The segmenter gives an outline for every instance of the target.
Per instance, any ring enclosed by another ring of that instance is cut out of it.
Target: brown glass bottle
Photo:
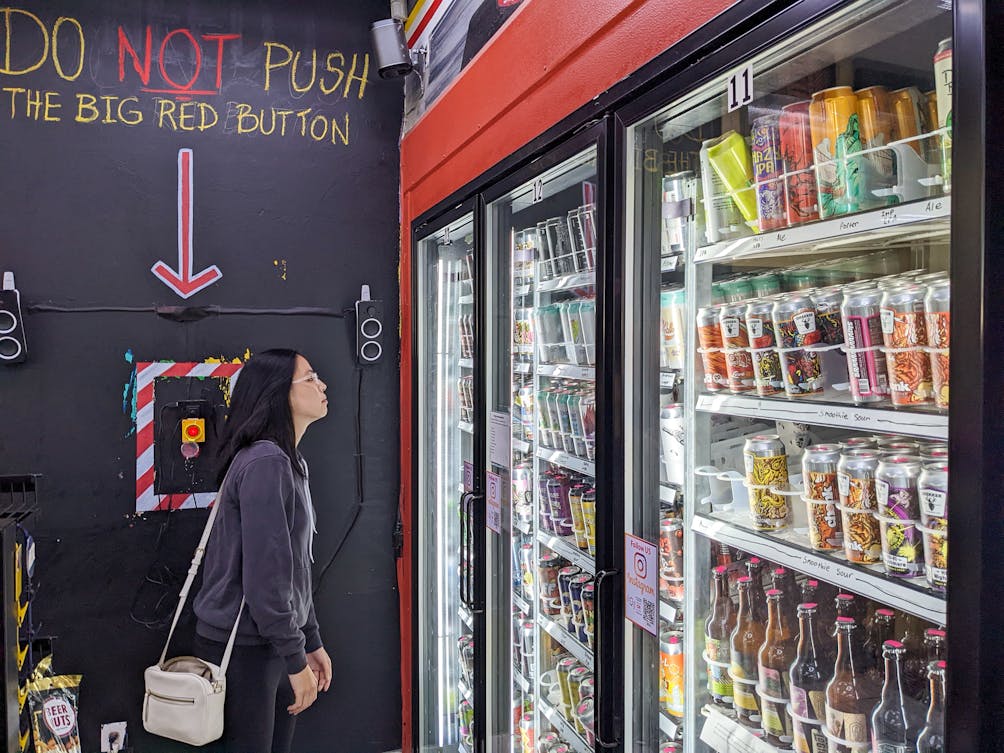
[[[895,630],[895,614],[892,610],[881,608],[875,611],[870,629],[864,645],[864,660],[865,670],[876,684],[881,685],[884,681],[884,670],[883,647],[885,642],[894,638]]]
[[[828,682],[832,679],[833,661],[824,650],[822,630],[818,620],[818,606],[814,603],[809,602],[798,605],[799,635],[796,656],[789,670],[790,684],[789,689],[793,719],[794,750],[800,753],[827,753],[827,742],[821,731],[820,724],[825,718],[825,692]]]
[[[759,698],[755,691],[758,673],[758,651],[764,640],[765,634],[764,624],[756,619],[751,598],[752,582],[750,577],[744,576],[738,579],[739,607],[736,626],[730,637],[730,672],[733,680],[734,706],[739,721],[748,727],[759,728],[761,716]]]
[[[883,655],[885,667],[885,682],[882,688],[881,701],[872,714],[872,750],[876,753],[914,753],[917,740],[923,724],[923,711],[918,702],[905,693],[902,663],[906,656],[906,649],[902,643],[894,640],[887,640],[883,646]]]
[[[947,635],[945,631],[937,628],[930,628],[925,630],[923,643],[926,660],[926,665],[928,672],[932,663],[947,660]],[[919,700],[925,709],[931,702],[930,682],[925,682],[923,686],[923,692]]]
[[[787,708],[789,696],[789,670],[796,653],[796,647],[792,637],[792,626],[783,607],[784,594],[778,589],[770,589],[766,594],[768,617],[764,641],[758,652],[758,672],[759,684],[757,689],[761,702],[761,727],[769,744],[783,748],[790,747],[793,739],[791,718]]]
[[[736,609],[729,593],[728,574],[726,566],[718,566],[713,569],[713,582],[712,602],[705,624],[705,656],[708,668],[708,690],[714,705],[729,709],[733,708],[733,683],[729,675],[730,653],[730,640],[737,621]]]
[[[870,743],[870,715],[880,696],[880,690],[861,669],[860,642],[855,635],[859,627],[851,617],[838,617],[836,622],[837,628],[837,655],[834,668],[834,675],[826,687],[826,726],[831,737],[829,749],[830,753],[858,753],[862,744]]]
[[[945,683],[946,663],[942,660],[930,664],[928,672],[929,676],[929,689],[931,700],[927,713],[925,725],[918,738],[917,747],[918,753],[946,753],[944,721]]]
[[[906,614],[904,618],[904,630],[899,640],[904,645],[906,652],[903,662],[903,677],[907,694],[914,699],[919,699],[923,698],[928,681],[927,672],[926,649],[924,645],[924,627],[920,618]]]
[[[750,593],[754,614],[762,624],[766,624],[767,618],[767,611],[766,598],[763,583],[764,570],[766,565],[764,561],[757,557],[752,557],[746,561],[747,573],[751,579],[751,588]]]
[[[797,606],[800,602],[799,588],[795,579],[795,571],[782,567],[776,567],[771,574],[771,583],[773,588],[782,591],[781,605],[788,623],[794,631],[797,622]]]

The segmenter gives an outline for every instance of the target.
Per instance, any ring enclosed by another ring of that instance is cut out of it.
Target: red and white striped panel
[[[187,508],[204,507],[211,502],[204,497],[196,504],[195,495],[178,494],[158,495],[154,493],[154,387],[156,379],[192,377],[234,377],[243,366],[239,363],[157,362],[137,362],[136,391],[136,512],[143,512]]]

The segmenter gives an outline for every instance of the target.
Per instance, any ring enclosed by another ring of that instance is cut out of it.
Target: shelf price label
[[[727,91],[728,112],[732,112],[741,107],[749,105],[753,100],[753,91],[752,87],[753,75],[753,68],[751,63],[733,71],[728,80]]]

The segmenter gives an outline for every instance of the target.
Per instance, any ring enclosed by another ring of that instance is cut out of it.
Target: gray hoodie
[[[196,631],[205,638],[223,643],[227,642],[244,593],[246,603],[235,642],[240,645],[271,644],[285,660],[288,674],[294,674],[306,667],[306,654],[322,647],[311,594],[311,547],[314,524],[314,513],[306,480],[294,473],[289,459],[275,443],[263,439],[237,452],[217,504],[221,505],[208,543],[203,566],[203,584],[193,604],[197,620]]]

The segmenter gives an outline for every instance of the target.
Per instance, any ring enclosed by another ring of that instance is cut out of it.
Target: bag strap
[[[167,638],[158,665],[162,667],[165,662],[170,642],[187,600],[191,586],[200,567],[211,532],[219,509],[222,503],[223,491],[229,478],[232,462],[221,484],[200,540],[193,557],[186,580],[179,595],[179,600]],[[225,675],[235,641],[239,623],[245,604],[244,595],[227,644],[220,667],[223,674]]]

